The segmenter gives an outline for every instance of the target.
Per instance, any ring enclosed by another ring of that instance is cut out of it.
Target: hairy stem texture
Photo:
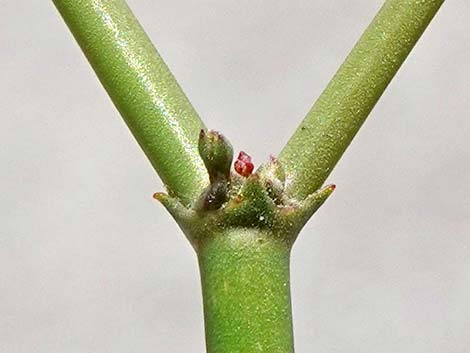
[[[207,353],[255,353],[259,352],[280,353],[293,353],[293,340],[289,277],[289,263],[290,245],[274,237],[270,232],[253,229],[234,228],[208,237],[198,249],[198,254],[202,283],[205,319]]]
[[[207,174],[197,149],[198,136],[203,124],[192,106],[127,5],[124,0],[54,0],[55,4],[109,95],[152,164],[169,190],[187,204],[196,199],[208,182]]]
[[[441,5],[445,0],[387,0],[381,9],[314,105],[281,153],[279,158],[286,172],[288,191],[295,197],[302,198],[319,188],[326,179],[399,68]]]

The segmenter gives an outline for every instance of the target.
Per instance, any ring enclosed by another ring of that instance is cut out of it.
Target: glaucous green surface
[[[269,179],[269,192],[263,189],[263,179],[255,175],[249,177],[240,195],[229,208],[235,216],[220,224],[216,213],[206,214],[187,206],[198,198],[208,181],[204,165],[197,152],[197,140],[203,124],[123,0],[53,0],[112,99],[169,190],[171,195],[160,194],[155,196],[170,210],[195,246],[199,261],[203,292],[207,347],[208,353],[293,353],[293,340],[289,280],[289,255],[291,245],[301,227],[307,219],[288,218],[301,208],[301,201],[308,203],[307,195],[314,195],[312,206],[308,209],[311,215],[333,190],[334,186],[323,189],[324,198],[317,200],[315,191],[319,189],[408,54],[444,0],[387,0],[378,14],[280,155],[279,162],[285,170],[285,185],[282,177],[282,190],[289,202],[284,204],[273,180]],[[275,230],[275,217],[267,217],[269,209],[274,209],[287,219],[279,229],[296,229],[295,234]],[[244,205],[243,199],[251,201]]]
[[[294,196],[302,198],[319,188],[331,172],[395,74],[441,5],[445,0],[387,0],[379,12],[363,34],[351,52],[291,138],[279,156],[287,175],[287,187]]]
[[[202,284],[204,305],[207,353],[255,353],[259,352],[280,353],[293,353],[293,343],[289,275],[289,261],[290,245],[280,239],[274,239],[271,232],[252,229],[234,228],[207,237],[198,250],[198,254]]]
[[[109,95],[152,164],[171,193],[175,194],[186,204],[196,200],[203,188],[208,183],[206,171],[197,150],[199,132],[203,124],[192,106],[127,5],[124,0],[54,0],[54,2]]]

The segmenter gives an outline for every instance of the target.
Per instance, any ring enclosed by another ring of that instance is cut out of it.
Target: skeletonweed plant
[[[124,0],[53,0],[55,4],[120,113],[166,186],[167,192],[154,195],[172,215],[196,251],[199,263],[203,295],[207,351],[211,353],[287,353],[294,352],[289,281],[289,261],[291,248],[302,227],[335,189],[334,185],[322,186],[330,173],[391,80],[441,5],[444,0],[387,0],[280,154],[256,169],[246,153],[240,151],[232,168],[233,152],[231,145],[221,133],[206,128],[128,7]]]

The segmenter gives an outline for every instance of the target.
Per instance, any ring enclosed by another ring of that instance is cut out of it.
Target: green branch
[[[177,196],[186,204],[194,202],[208,183],[208,177],[202,161],[198,154],[197,143],[200,129],[204,126],[202,122],[174,78],[137,21],[124,0],[54,0],[55,4],[112,100],[169,191]]]
[[[407,56],[441,5],[445,0],[387,0],[375,18],[366,30],[327,87],[314,105],[281,153],[279,158],[286,172],[288,192],[294,197],[303,198],[319,188],[327,178],[342,155]]]

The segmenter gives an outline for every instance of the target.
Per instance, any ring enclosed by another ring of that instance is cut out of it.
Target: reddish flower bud
[[[251,160],[251,157],[247,154],[245,152],[241,151],[238,156],[237,159],[234,164],[235,171],[242,176],[247,177],[251,175],[253,171],[254,167],[254,165]]]

